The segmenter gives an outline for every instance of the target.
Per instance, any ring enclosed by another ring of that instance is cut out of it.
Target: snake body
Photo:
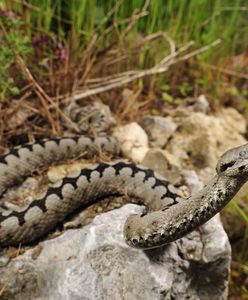
[[[0,246],[26,244],[38,239],[47,233],[67,216],[81,206],[88,205],[96,201],[104,196],[120,194],[124,194],[141,199],[151,212],[138,215],[132,215],[128,218],[124,227],[124,235],[128,244],[134,247],[144,249],[162,246],[183,236],[208,220],[219,211],[233,197],[248,178],[248,144],[230,150],[221,157],[217,166],[217,175],[199,192],[193,195],[186,200],[181,198],[174,186],[153,171],[142,166],[127,162],[99,163],[72,174],[53,185],[42,195],[33,201],[28,207],[21,211],[9,211],[0,213]],[[82,153],[92,154],[99,148],[112,152],[117,152],[118,148],[113,137],[100,137],[96,138],[86,137],[51,139],[44,140],[14,148],[0,157],[0,194],[4,193],[6,189],[30,174],[32,170],[42,165],[66,158],[76,156]]]

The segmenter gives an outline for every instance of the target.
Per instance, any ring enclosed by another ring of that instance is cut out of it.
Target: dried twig
[[[18,54],[17,57],[17,61],[20,67],[26,76],[26,77],[32,84],[36,93],[39,98],[46,113],[49,121],[51,123],[53,134],[56,134],[58,131],[57,126],[56,128],[55,123],[49,109],[51,108],[55,108],[59,114],[72,128],[76,129],[74,124],[65,114],[58,106],[51,97],[48,96],[42,88],[37,82],[34,78],[22,59]],[[47,102],[50,103],[51,107],[48,106]]]
[[[22,71],[25,75],[28,80],[32,83],[34,90],[39,98],[46,113],[48,119],[52,127],[52,130],[55,135],[57,131],[57,129],[51,113],[50,112],[47,105],[47,102],[54,103],[42,88],[37,82],[34,78],[30,71],[21,57],[20,57],[17,53],[16,58],[17,63]]]
[[[205,65],[210,68],[218,71],[225,74],[236,77],[248,80],[248,75],[244,73],[239,72],[228,69],[227,69],[220,67],[209,64],[204,63],[204,65]]]
[[[178,56],[185,51],[194,43],[190,42],[172,53],[164,58],[157,64],[150,69],[142,70],[134,70],[117,74],[103,78],[95,79],[94,83],[88,85],[87,90],[81,91],[83,92],[78,92],[73,96],[74,100],[78,100],[110,90],[124,85],[137,79],[165,72],[173,65],[179,62],[185,61],[197,55],[206,51],[211,48],[216,46],[222,42],[219,38],[210,44],[190,52],[182,56]],[[90,83],[90,81],[87,82]]]
[[[150,3],[150,0],[146,0],[141,10],[139,11],[135,10],[129,19],[130,20],[125,29],[121,34],[120,36],[122,40],[133,27],[138,20],[143,17],[148,15],[148,13],[147,9]]]

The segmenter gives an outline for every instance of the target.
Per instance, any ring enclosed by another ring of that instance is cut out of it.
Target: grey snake
[[[81,206],[93,203],[104,196],[120,194],[125,194],[142,200],[149,211],[142,214],[129,216],[124,226],[124,236],[127,243],[131,246],[142,249],[158,247],[182,237],[207,221],[224,207],[235,195],[240,188],[248,179],[248,144],[227,151],[222,155],[217,164],[217,173],[214,177],[202,190],[183,200],[173,185],[152,170],[130,162],[121,161],[95,164],[72,174],[48,188],[46,192],[31,202],[28,207],[21,211],[8,211],[0,213],[0,247],[23,244],[27,244],[39,239],[50,231],[69,214]],[[90,155],[94,154],[98,148],[110,152],[118,152],[118,146],[112,137],[99,137],[95,138],[86,136],[52,139],[46,139],[13,148],[7,153],[0,156],[0,194],[4,193],[7,189],[29,175],[33,169],[67,158],[73,157],[83,153]]]

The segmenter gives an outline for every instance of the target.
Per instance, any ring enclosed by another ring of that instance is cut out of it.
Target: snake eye
[[[235,161],[231,161],[231,162],[224,164],[220,166],[220,172],[223,172],[234,165],[235,163]]]

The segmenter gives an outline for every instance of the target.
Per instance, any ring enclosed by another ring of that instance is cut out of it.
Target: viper
[[[59,181],[31,202],[28,207],[20,211],[5,211],[0,214],[0,247],[12,245],[27,244],[39,239],[50,231],[70,214],[81,206],[93,203],[105,196],[123,194],[140,199],[148,209],[140,215],[132,215],[128,217],[124,226],[124,236],[127,243],[131,246],[142,249],[158,247],[171,242],[182,237],[207,221],[223,208],[235,195],[242,186],[248,179],[248,144],[228,150],[220,157],[216,169],[217,173],[203,189],[186,199],[182,198],[174,186],[161,176],[150,169],[130,162],[122,161],[95,164],[72,174]],[[83,137],[76,137],[49,139],[45,139],[13,148],[7,153],[0,156],[0,193],[2,194],[10,187],[18,183],[24,178],[31,174],[32,170],[44,165],[48,165],[56,161],[77,156],[82,153],[93,154],[100,148],[104,151],[113,152],[118,152],[118,146],[114,138],[105,136],[95,138],[87,136]]]

